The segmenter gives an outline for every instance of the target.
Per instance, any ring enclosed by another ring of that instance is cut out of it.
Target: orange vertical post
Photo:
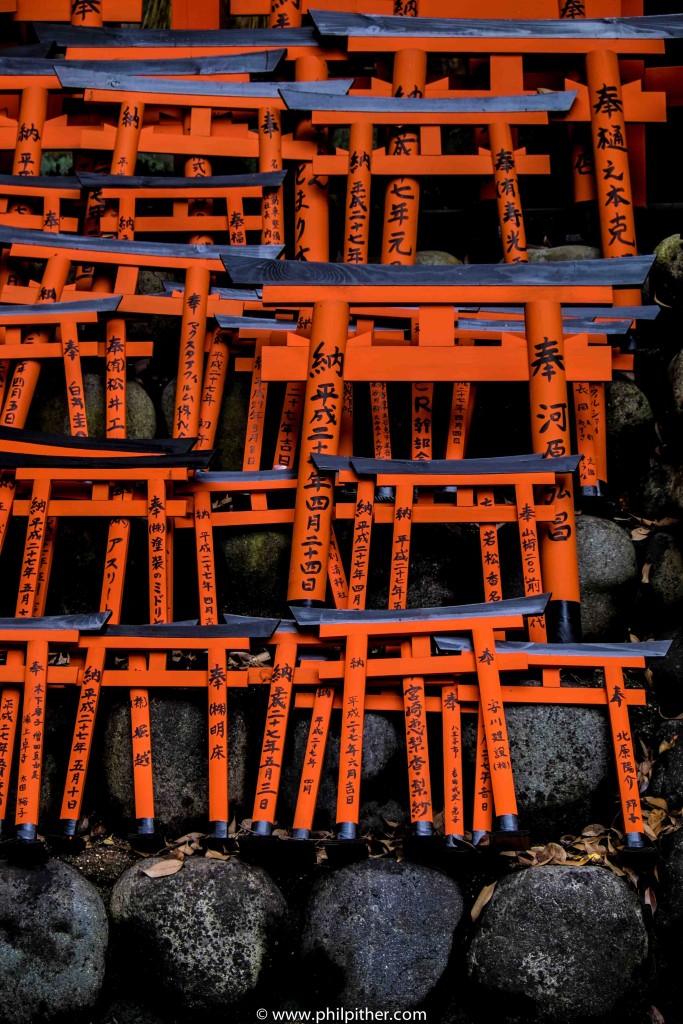
[[[19,752],[19,769],[15,820],[18,838],[27,841],[36,841],[40,807],[40,791],[42,774],[48,658],[48,641],[33,638],[27,645],[24,679],[24,702],[22,710],[22,725]]]
[[[209,269],[192,263],[187,269],[185,283],[176,393],[175,417],[173,435],[178,438],[198,436],[199,428],[202,393],[204,354],[207,316],[207,305],[210,280]]]
[[[302,19],[301,0],[271,0],[271,7],[269,15],[269,27],[274,28],[284,28],[299,27],[302,23]]]
[[[197,450],[211,449],[214,444],[222,403],[229,362],[229,346],[224,332],[217,330],[213,334],[209,348],[202,388],[198,430]]]
[[[462,769],[462,742],[461,711],[456,686],[443,686],[441,694],[444,782],[444,833],[447,845],[454,846],[464,839],[464,815]]]
[[[619,665],[605,661],[604,668],[606,692],[613,746],[615,755],[617,776],[626,844],[627,848],[635,849],[644,847],[647,842],[643,832],[643,823],[637,776],[637,762],[631,730],[622,670]]]
[[[105,379],[106,397],[105,402],[106,434],[107,438],[125,438],[127,433],[126,422],[127,395],[126,356],[126,322],[122,319],[115,318],[107,321],[105,332]]]
[[[503,250],[504,259],[506,263],[528,262],[528,257],[525,230],[520,198],[518,177],[516,168],[514,148],[510,126],[503,123],[491,123],[488,128],[494,176],[494,183]]]
[[[296,633],[284,634],[277,646],[270,684],[265,726],[258,772],[252,819],[252,831],[259,836],[271,836],[276,819],[277,801],[283,762],[287,723],[291,707],[293,679],[297,655]]]
[[[371,176],[371,165],[373,146],[373,128],[370,123],[355,123],[350,126],[349,157],[349,164],[346,193],[343,259],[345,263],[368,263],[370,216]]]
[[[258,114],[259,172],[266,172],[282,170],[282,140],[280,112],[276,107],[259,107]],[[262,206],[262,219],[261,240],[262,244],[284,244],[284,222],[283,191],[281,187],[263,189]]]
[[[314,454],[337,454],[339,440],[344,378],[344,359],[348,334],[349,308],[347,302],[327,300],[314,304],[306,387],[288,590],[288,601],[324,604],[327,578],[327,562],[334,497],[333,480],[316,469],[310,457]]]
[[[76,27],[90,28],[103,27],[102,4],[104,0],[71,0],[70,20],[72,25]]]
[[[215,839],[226,839],[228,834],[229,811],[228,790],[228,703],[227,676],[227,652],[224,646],[215,646],[209,647],[208,658],[208,729],[209,743],[208,754],[209,820],[210,836]]]
[[[329,180],[327,176],[314,173],[312,163],[307,161],[298,164],[295,171],[295,179],[293,255],[295,259],[318,262],[329,262]],[[327,61],[317,56],[302,56],[295,61],[295,81],[325,81],[328,77]],[[297,126],[294,133],[295,140],[315,143],[319,154],[327,151],[327,134],[325,130],[312,124],[310,118],[303,118]]]
[[[524,592],[526,597],[538,597],[543,591],[536,509],[532,483],[518,483],[515,489]],[[544,615],[536,615],[528,619],[529,639],[534,642],[545,643],[547,639],[545,620]]]
[[[18,717],[21,699],[21,691],[16,687],[5,687],[0,698],[0,835],[2,830],[6,816],[9,791],[9,780],[12,763]]]
[[[313,826],[318,793],[322,774],[322,769],[334,700],[334,692],[331,687],[321,686],[316,689],[300,784],[298,791],[291,838],[299,840],[308,839]]]
[[[416,178],[400,177],[389,181],[386,189],[381,261],[386,264],[403,265],[413,265],[416,256],[420,187]],[[426,52],[415,49],[404,49],[397,52],[395,56],[393,83],[393,95],[411,98],[423,96],[426,82]],[[410,156],[419,154],[419,132],[415,127],[399,129],[391,136],[387,149],[388,153],[395,156]]]
[[[368,641],[365,635],[352,634],[347,637],[345,654],[340,743],[340,755],[336,814],[338,839],[354,841],[357,837],[360,814],[360,787],[362,767],[363,732]]]
[[[517,806],[509,741],[496,656],[494,630],[482,623],[473,630],[473,643],[476,662],[484,729],[490,765],[491,783],[498,827],[501,832],[516,833],[518,829]]]
[[[528,303],[525,308],[525,318],[530,378],[530,405],[532,444],[533,451],[548,458],[560,457],[571,454],[563,329],[560,303],[543,300]],[[541,560],[544,588],[552,593],[546,614],[546,624],[551,641],[567,642],[580,639],[579,583],[573,496],[573,482],[570,474],[560,474],[548,498],[555,503],[556,514],[554,522],[544,526],[540,532],[541,544]]]

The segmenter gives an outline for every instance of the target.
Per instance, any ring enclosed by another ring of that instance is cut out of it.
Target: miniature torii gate
[[[344,381],[356,379],[381,380],[463,381],[481,379],[474,367],[477,358],[487,365],[483,378],[490,379],[491,350],[438,345],[438,330],[445,317],[451,325],[454,305],[460,302],[526,302],[525,315],[527,354],[522,376],[529,380],[533,450],[550,457],[569,454],[567,380],[561,314],[561,302],[611,301],[614,286],[641,284],[649,269],[651,258],[563,264],[438,267],[389,267],[373,265],[325,265],[285,261],[265,262],[226,257],[224,261],[234,283],[262,285],[264,304],[315,304],[308,355],[295,373],[290,349],[284,374],[272,373],[278,348],[263,351],[263,378],[307,379],[289,591],[289,601],[322,604],[325,600],[326,562],[333,506],[333,481],[317,473],[311,455],[337,455]],[[578,636],[578,578],[567,542],[573,533],[573,486],[570,478],[562,475],[555,496],[556,522],[542,542],[556,546],[545,581],[553,596],[550,636],[567,639]],[[349,346],[347,355],[349,303],[377,305],[398,302],[425,306],[421,344],[397,351],[386,347]],[[609,372],[584,365],[579,379],[609,379]],[[609,351],[600,346],[585,354],[608,356]],[[359,370],[366,355],[366,377]],[[437,344],[424,344],[433,337]]]
[[[487,743],[491,756],[493,791],[499,832],[515,843],[520,835],[512,769],[495,648],[495,630],[523,628],[525,615],[538,615],[544,612],[548,595],[538,597],[476,605],[393,611],[349,611],[291,606],[300,630],[316,630],[321,639],[343,638],[345,645],[339,775],[337,794],[337,840],[344,842],[355,841],[358,837],[366,680],[369,644],[434,635],[442,622],[445,630],[466,632],[472,635],[477,664],[476,669],[482,704],[497,707],[495,719],[485,714],[484,723]],[[424,706],[424,681],[410,663],[410,657],[401,656],[400,676],[418,678],[419,683],[410,699],[411,708],[406,728],[410,746],[411,729],[415,729],[417,758],[409,775],[411,799],[411,819],[417,836],[433,835],[433,814],[428,766],[426,740],[426,710]],[[322,664],[317,672],[324,682],[325,674]]]
[[[520,667],[541,668],[543,686],[538,691],[538,698],[527,695],[527,703],[546,702],[589,704],[605,704],[608,710],[627,852],[634,853],[652,851],[652,845],[644,834],[637,776],[637,759],[630,726],[628,709],[632,704],[645,703],[645,690],[625,687],[624,670],[645,668],[646,659],[666,656],[671,642],[567,644],[558,645],[496,640],[496,650],[500,671],[519,671]],[[594,689],[585,690],[586,697],[581,700],[581,693],[571,693],[572,687],[561,685],[560,674],[562,670],[575,670],[579,668],[600,669],[604,676],[604,687],[600,687],[598,700]],[[467,639],[439,635],[434,638],[438,650],[446,654],[456,651],[468,652],[471,664],[465,671],[474,669],[471,643]],[[520,657],[526,663],[522,666],[519,662]]]
[[[7,812],[8,786],[21,700],[17,676],[21,674],[23,686],[16,809],[17,838],[32,844],[37,840],[40,793],[43,762],[43,748],[49,644],[73,645],[79,642],[81,633],[98,633],[110,617],[108,613],[29,619],[0,619],[0,643],[25,646],[22,669],[18,670],[16,659],[9,658],[5,671],[10,685],[4,688],[0,704],[0,830]]]
[[[72,263],[114,265],[117,269],[113,285],[114,291],[134,292],[139,270],[143,267],[173,267],[185,269],[188,287],[183,296],[183,322],[181,330],[180,363],[182,378],[179,382],[179,390],[187,381],[186,373],[190,376],[190,388],[182,391],[182,406],[190,408],[189,416],[183,412],[184,436],[197,436],[199,415],[202,402],[202,360],[210,270],[220,270],[222,266],[220,256],[231,248],[158,242],[142,242],[58,234],[46,236],[41,232],[0,227],[0,243],[10,244],[10,256],[30,256],[49,260],[40,289],[47,288],[49,274],[56,260],[60,282],[64,281]],[[125,404],[125,359],[113,358],[122,353],[113,349],[114,344],[123,345],[123,338],[114,331],[108,338],[106,362],[117,382],[115,387],[108,384],[108,390],[119,392],[120,401],[107,404],[107,432],[112,436],[125,436],[125,423],[118,411]],[[16,404],[14,425],[24,426],[41,365],[33,361],[31,376],[25,373],[21,387],[15,378],[9,394]],[[240,246],[241,253],[274,257],[281,251],[279,246]]]
[[[23,676],[24,692],[23,728],[20,751],[33,750],[32,775],[21,783],[21,766],[27,758],[20,752],[20,787],[17,804],[17,839],[34,842],[38,823],[45,693],[48,686],[79,685],[80,696],[61,812],[62,837],[72,843],[80,815],[100,693],[103,686],[130,688],[134,715],[146,700],[145,692],[139,690],[140,668],[132,660],[143,658],[146,687],[167,688],[203,687],[207,690],[209,785],[209,815],[213,838],[227,838],[228,810],[228,688],[248,686],[249,672],[227,670],[228,650],[249,650],[250,640],[268,641],[280,620],[225,615],[224,622],[210,626],[182,623],[147,626],[110,625],[102,632],[111,612],[107,610],[97,614],[25,619],[0,619],[0,647],[11,650],[15,657],[0,669],[0,679],[7,687],[3,693],[0,732],[0,828],[6,812],[8,780],[21,694],[16,682],[18,674]],[[142,788],[151,807],[154,800],[148,711],[145,728],[140,731],[141,745],[133,740],[133,774],[137,802]],[[189,674],[168,668],[166,653],[176,649],[208,651],[207,668]],[[48,644],[58,647],[78,645],[78,649],[70,649],[68,665],[48,665]],[[114,650],[128,655],[128,663],[105,668],[106,653]],[[34,679],[38,662],[42,660],[40,679]],[[24,657],[17,648],[26,646]],[[36,711],[26,711],[36,703]],[[27,713],[33,716],[29,725]]]

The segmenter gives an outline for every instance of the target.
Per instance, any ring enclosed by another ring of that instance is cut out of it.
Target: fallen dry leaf
[[[140,867],[140,871],[148,876],[153,878],[169,876],[181,870],[183,866],[183,861],[172,858],[168,858],[149,865],[144,867]]]
[[[482,889],[477,898],[471,910],[471,918],[474,923],[477,920],[486,904],[490,901],[497,883],[493,882]]]
[[[650,572],[652,568],[652,563],[647,562],[643,566],[641,576],[641,582],[644,584],[649,584],[650,580]]]
[[[207,849],[205,856],[208,859],[214,859],[226,861],[230,859],[230,855],[222,853],[216,850],[212,849]]]

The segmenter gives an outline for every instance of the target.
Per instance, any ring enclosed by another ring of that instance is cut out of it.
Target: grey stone
[[[617,379],[605,385],[606,405],[606,431],[609,478],[624,478],[629,481],[647,468],[648,458],[656,443],[652,410],[646,395],[630,380]]]
[[[251,384],[251,375],[244,373],[231,373],[226,381],[220,416],[218,421],[214,446],[218,452],[216,467],[226,471],[242,469],[246,436]]]
[[[291,531],[285,530],[256,528],[245,530],[230,529],[219,536],[217,547],[217,571],[221,586],[222,609],[235,614],[264,615],[288,615],[287,588],[291,546]]]
[[[664,863],[660,903],[658,907],[657,924],[662,931],[669,933],[675,929],[679,944],[683,935],[683,830],[678,830],[662,839],[662,851]],[[675,947],[668,951],[678,961],[678,951]]]
[[[93,886],[72,869],[59,861],[50,861],[38,867],[23,867],[0,861],[0,1021],[4,1024],[40,1024],[59,1019],[74,1019],[95,1004],[103,982],[108,933],[106,913],[101,900]]]
[[[649,467],[639,482],[630,504],[632,511],[646,519],[654,521],[679,515],[682,506],[681,499],[683,495],[676,470],[671,466],[664,464],[658,464]]]
[[[585,640],[613,637],[620,639],[626,627],[626,621],[635,598],[638,573],[635,548],[628,532],[617,524],[600,518],[582,515],[577,517],[576,524],[580,582],[582,627]]]
[[[653,298],[664,305],[678,306],[683,298],[683,244],[680,234],[675,234],[664,239],[655,248],[655,260],[650,275],[650,282]]]
[[[601,867],[549,866],[516,872],[500,881],[482,915],[467,954],[469,976],[476,986],[475,998],[484,1019],[565,1024],[569,1020],[613,1020],[621,1004],[637,1001],[649,950],[648,938],[638,897],[627,882]],[[600,941],[593,941],[597,930]]]
[[[316,996],[342,1006],[406,1010],[422,1002],[446,971],[453,941],[453,933],[461,918],[463,903],[460,891],[455,882],[431,868],[387,859],[362,862],[322,876],[315,886],[306,909],[303,944],[304,964],[315,987],[322,990]]]
[[[141,385],[136,380],[127,380],[126,413],[127,436],[131,438],[154,438],[156,431],[156,416],[152,400]],[[89,435],[93,437],[104,437],[106,433],[105,402],[105,387],[103,378],[99,374],[85,373],[83,377],[83,388]],[[70,434],[68,414],[65,395],[59,394],[47,400],[40,408],[39,414],[40,429],[45,432],[61,434]]]
[[[208,812],[207,714],[204,695],[196,699],[167,692],[163,696],[149,695],[152,735],[152,755],[155,789],[155,812],[157,824],[175,835],[206,825]],[[133,794],[130,712],[128,704],[117,704],[112,707],[107,718],[103,746],[104,778],[110,798],[117,812],[127,820],[135,817]],[[232,811],[243,808],[245,799],[247,743],[245,719],[236,697],[231,693],[229,702],[228,771],[230,806]]]
[[[437,250],[424,250],[416,252],[415,263],[418,265],[457,265],[462,263],[462,261],[448,252]]]
[[[265,872],[234,859],[224,861],[193,856],[185,860],[181,869],[171,876],[150,878],[140,869],[155,864],[160,858],[151,858],[123,873],[112,893],[111,912],[120,951],[148,990],[158,996],[158,1009],[171,1006],[175,1013],[225,1013],[226,1009],[241,1002],[269,978],[269,968],[282,938],[287,908],[282,894]]]
[[[655,761],[648,795],[666,799],[669,811],[683,810],[683,720],[671,720],[661,723],[656,736],[654,753]],[[668,749],[659,754],[659,749],[662,744],[672,744]]]
[[[576,834],[595,816],[606,792],[616,785],[613,775],[613,754],[605,712],[597,708],[544,705],[529,706],[511,705],[506,708],[506,714],[521,826],[530,829],[534,837],[557,839],[563,834]],[[476,722],[466,715],[463,730],[463,747],[466,759],[473,767],[476,753]]]
[[[663,619],[670,617],[677,618],[683,598],[683,555],[673,535],[663,530],[657,530],[652,533],[641,543],[645,545],[644,564],[648,567],[646,574],[647,582],[641,582],[640,593],[641,614],[646,613],[649,621],[658,623],[661,629]]]
[[[657,631],[656,639],[671,640],[671,645],[665,658],[652,659],[650,666],[655,696],[660,705],[663,714],[673,717],[683,712],[683,689],[680,682],[683,677],[683,629],[680,627],[662,632]]]
[[[683,412],[683,349],[677,353],[668,366],[668,375],[671,385],[675,410],[679,413]]]
[[[528,247],[528,257],[530,263],[551,262],[585,260],[599,259],[602,255],[601,250],[590,246],[578,244],[569,244],[549,248],[543,247]]]
[[[606,424],[608,440],[617,441],[627,432],[631,432],[639,428],[650,428],[653,423],[653,416],[649,401],[646,396],[632,381],[618,379],[606,384]]]
[[[164,387],[161,394],[160,404],[162,413],[168,434],[172,436],[173,432],[175,405],[175,397],[177,381],[174,377]]]

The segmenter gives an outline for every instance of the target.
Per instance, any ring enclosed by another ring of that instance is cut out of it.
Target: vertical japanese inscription
[[[310,457],[315,454],[337,454],[340,429],[344,368],[344,357],[348,332],[348,304],[337,301],[323,301],[315,305],[314,309],[302,427],[302,435],[288,592],[288,600],[310,600],[324,603],[327,577],[327,557],[333,507],[333,479],[317,470]]]

